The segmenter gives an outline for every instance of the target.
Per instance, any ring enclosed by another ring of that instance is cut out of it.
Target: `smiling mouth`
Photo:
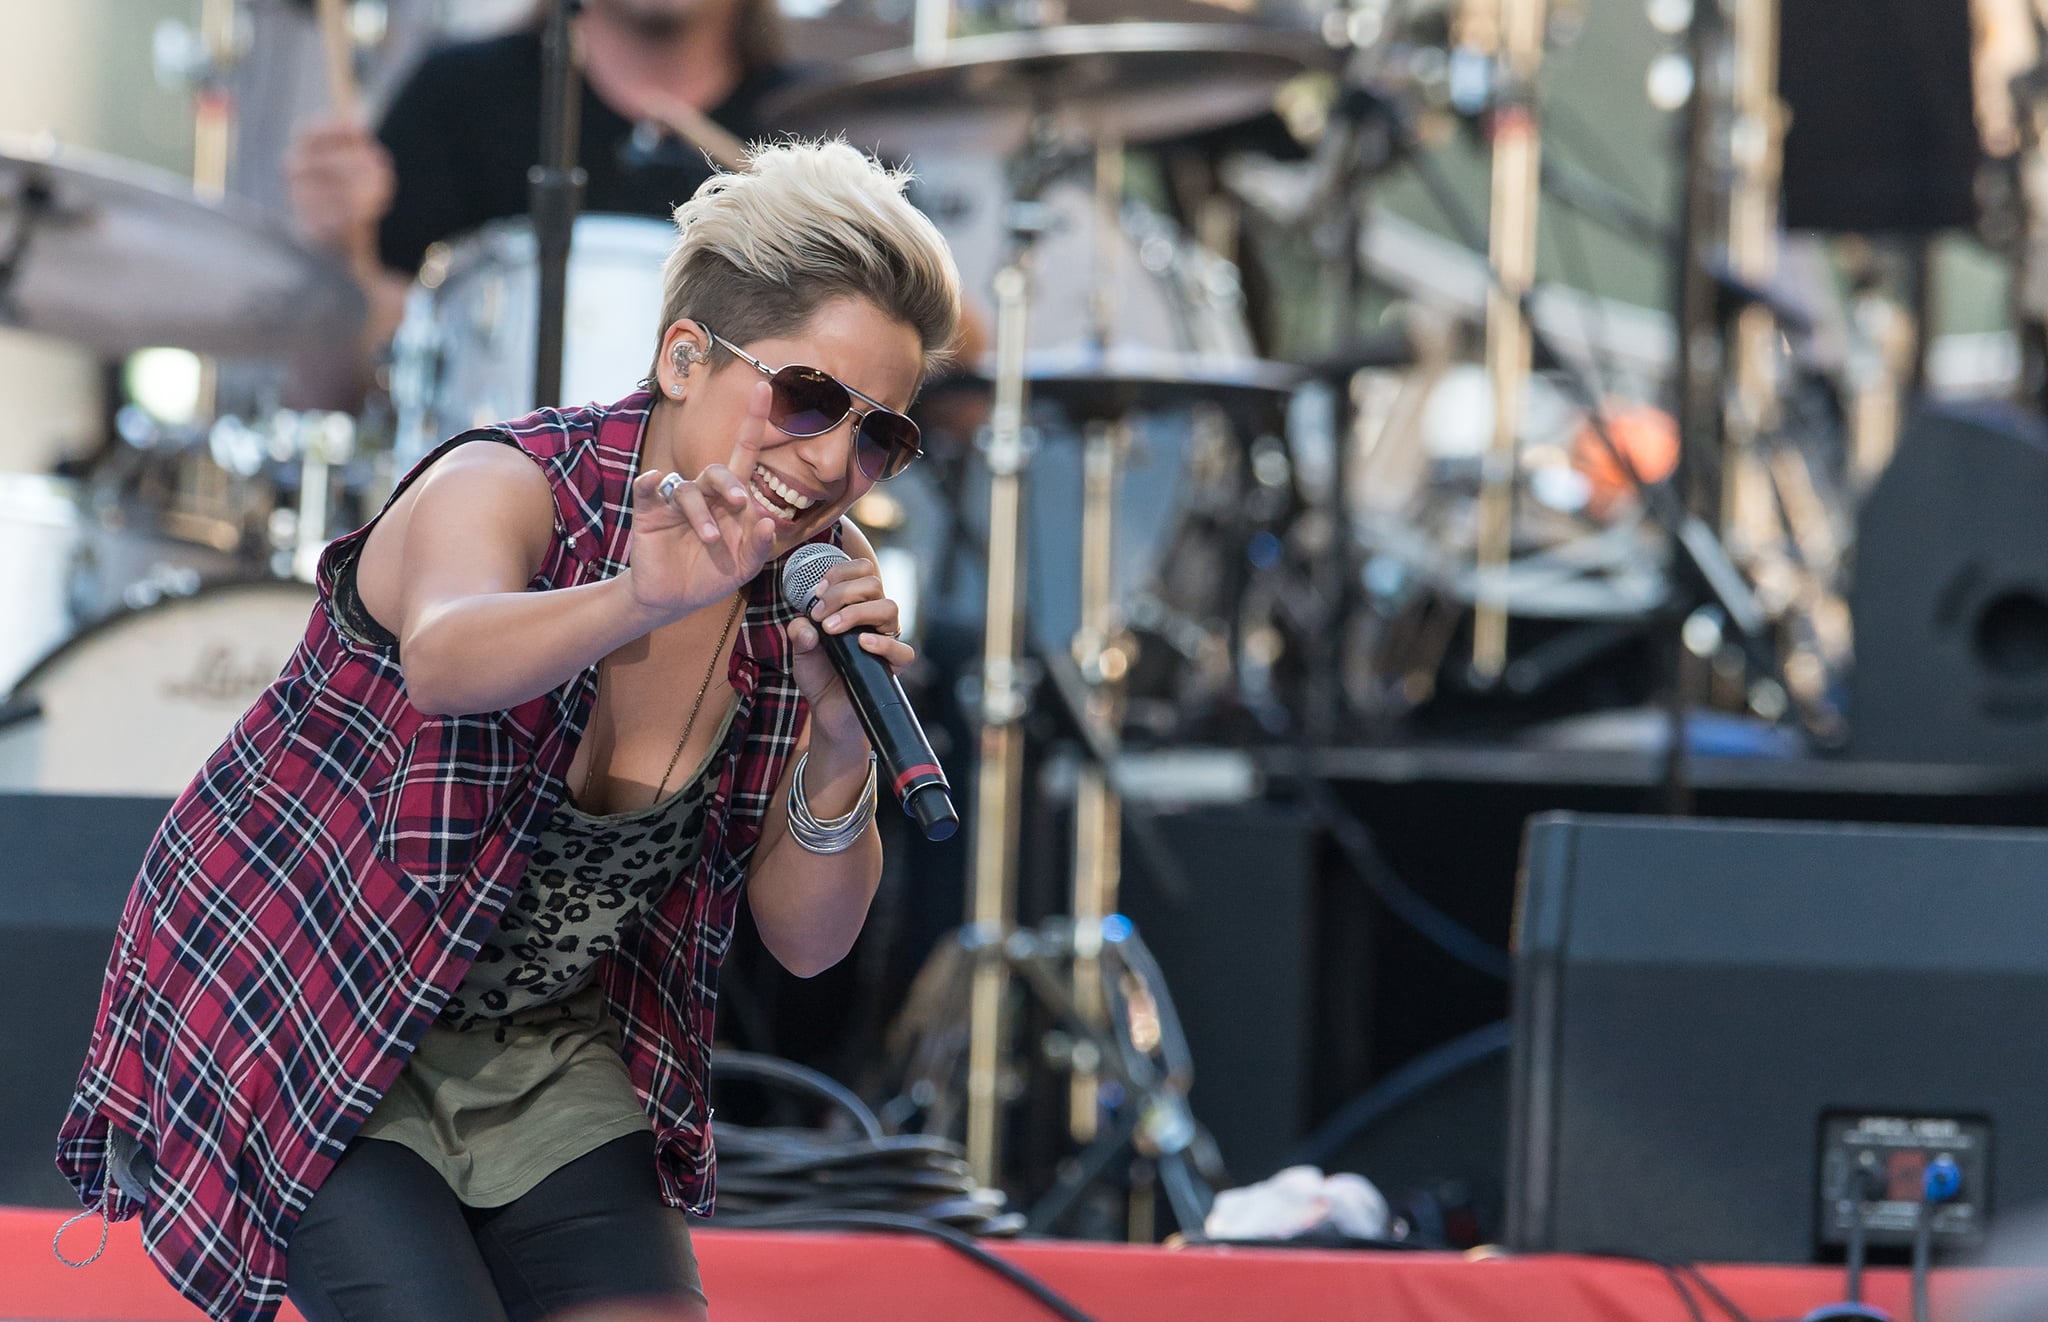
[[[757,468],[747,484],[753,501],[772,517],[783,523],[795,524],[811,509],[819,503],[816,499],[797,492],[785,484],[767,469]]]

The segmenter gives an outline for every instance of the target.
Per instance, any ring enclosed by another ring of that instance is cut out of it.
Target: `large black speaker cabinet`
[[[1856,658],[1850,693],[1851,750],[1861,758],[2048,767],[2048,428],[2028,414],[1990,409],[1924,411],[1910,420],[1890,465],[1861,509],[1851,600]]]
[[[1969,0],[1783,0],[1780,11],[1779,92],[1791,112],[1784,148],[1784,218],[1791,228],[1865,232],[1919,232],[1971,223],[1974,216],[1973,177],[1981,152],[1973,118]]]
[[[167,799],[59,795],[0,794],[0,963],[14,995],[4,1038],[0,1044],[0,1205],[75,1206],[75,1196],[54,1167],[56,1136],[87,1048],[114,931],[143,854],[170,805]]]
[[[1802,1261],[1825,1255],[1820,1180],[1838,1176],[1824,1132],[1844,1115],[1954,1121],[1973,1140],[1968,1193],[1992,1214],[2048,1198],[2048,832],[1682,821],[1557,814],[1536,818],[1528,831],[1519,905],[1511,1085],[1508,1240],[1518,1250],[1625,1251],[1683,1260]]]

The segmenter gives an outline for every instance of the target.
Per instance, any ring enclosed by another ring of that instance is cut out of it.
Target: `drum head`
[[[397,458],[408,468],[441,441],[470,428],[524,415],[534,407],[538,273],[535,235],[524,218],[491,223],[431,254],[420,283],[408,295],[405,317],[393,342],[393,400],[397,415]],[[638,217],[586,213],[575,221],[567,277],[561,400],[570,405],[621,398],[647,373],[657,347],[662,297],[662,266],[677,236],[673,223]]]
[[[40,713],[0,731],[0,790],[168,796],[181,792],[259,694],[277,677],[304,634],[317,598],[313,587],[297,582],[262,581],[209,587],[193,595],[114,615],[73,637],[36,664],[10,694],[10,701],[34,702]]]

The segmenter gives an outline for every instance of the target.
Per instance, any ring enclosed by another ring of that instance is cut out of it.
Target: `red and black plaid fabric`
[[[144,1244],[174,1286],[215,1319],[262,1322],[285,1297],[285,1248],[300,1214],[498,922],[542,827],[565,795],[564,778],[594,701],[595,670],[510,711],[467,717],[428,717],[408,703],[395,654],[337,628],[332,597],[336,559],[360,548],[361,529],[323,556],[319,604],[293,657],[176,802],[147,854],[123,915],[78,1093],[59,1137],[58,1164],[89,1206],[107,1195],[113,1217],[143,1216]],[[739,698],[726,770],[711,801],[701,859],[608,960],[602,975],[611,1010],[624,1028],[624,1058],[657,1130],[661,1189],[672,1204],[708,1211],[716,1183],[705,1088],[716,986],[751,853],[807,714],[793,679],[775,566],[754,583],[728,673]],[[596,582],[625,568],[630,517],[626,502],[650,405],[639,392],[610,407],[540,412],[485,434],[518,444],[542,466],[555,493],[556,540],[530,591]],[[155,1163],[146,1197],[109,1185],[109,1127],[124,1130]]]

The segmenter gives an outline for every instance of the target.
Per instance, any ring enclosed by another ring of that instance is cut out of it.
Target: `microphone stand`
[[[567,268],[575,220],[581,207],[586,175],[577,163],[580,122],[581,80],[574,63],[570,19],[580,0],[553,0],[543,34],[543,84],[539,163],[528,170],[530,216],[536,243],[538,290],[536,321],[533,406],[554,407],[561,403]]]

